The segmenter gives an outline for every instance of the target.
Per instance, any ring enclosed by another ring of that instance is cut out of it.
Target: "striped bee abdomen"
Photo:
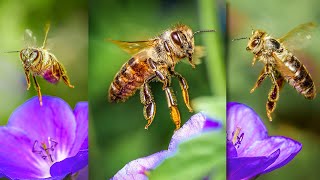
[[[284,63],[290,70],[294,75],[292,76],[284,76],[285,80],[301,94],[306,98],[309,99],[314,99],[316,95],[316,89],[313,81],[310,75],[303,64],[294,56],[290,53],[285,59]]]
[[[145,57],[139,57],[138,55],[131,58],[128,62],[123,65],[121,69],[116,75],[113,81],[110,86],[109,91],[109,101],[114,102],[124,101],[131,96],[136,92],[136,90],[140,88],[144,82],[144,80],[148,78],[153,72],[149,67],[148,65]],[[140,59],[143,58],[145,59]]]

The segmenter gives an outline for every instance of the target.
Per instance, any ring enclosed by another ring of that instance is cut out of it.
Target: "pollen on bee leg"
[[[179,80],[179,83],[181,88],[184,101],[189,111],[189,112],[193,112],[193,110],[190,104],[189,96],[188,91],[188,87],[189,89],[187,82],[180,74],[176,73],[175,72],[175,76],[177,76]]]
[[[182,90],[182,93],[184,101],[189,111],[189,112],[193,112],[193,110],[190,104],[189,97],[187,90]]]
[[[180,114],[178,109],[177,106],[171,106],[170,109],[170,113],[173,121],[176,127],[175,131],[176,130],[178,130],[180,128],[181,124]]]

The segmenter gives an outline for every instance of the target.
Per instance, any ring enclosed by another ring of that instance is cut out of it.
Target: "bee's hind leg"
[[[273,84],[272,88],[269,93],[268,95],[268,99],[266,105],[266,107],[267,115],[270,121],[272,121],[271,113],[275,110],[277,101],[278,101],[279,97],[279,93],[281,88],[282,88],[284,80],[282,76],[275,77],[275,75],[273,74],[271,74],[271,79]]]
[[[58,63],[57,64],[59,71],[61,77],[64,82],[68,87],[73,88],[75,87],[72,85],[71,84],[66,72],[66,71],[62,64]]]
[[[266,65],[261,72],[254,86],[250,91],[250,93],[253,93],[255,89],[259,87],[268,74],[267,69],[267,65]]]
[[[181,123],[180,113],[177,106],[177,101],[174,93],[171,87],[166,87],[165,90],[167,100],[169,109],[170,109],[170,114],[174,123],[176,127],[175,131],[176,130],[180,129]]]

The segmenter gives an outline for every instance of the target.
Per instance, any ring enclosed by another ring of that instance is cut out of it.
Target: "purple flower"
[[[217,130],[223,127],[221,123],[208,118],[202,113],[197,113],[199,114],[194,115],[178,130],[174,134],[171,140],[169,145],[168,150],[164,150],[156,153],[149,156],[137,159],[130,162],[126,165],[119,171],[117,173],[111,180],[131,180],[137,179],[141,180],[148,179],[147,175],[149,171],[153,169],[159,165],[162,161],[175,152],[179,144],[184,141],[200,134],[201,132],[211,130]]]
[[[40,106],[37,97],[32,98],[16,109],[11,116],[7,125],[0,127],[0,177],[6,177],[12,179],[62,179],[66,176],[77,172],[88,165],[88,102],[82,102],[78,103],[73,112],[68,104],[59,98],[47,96],[43,96],[43,106]]]
[[[274,170],[283,166],[292,160],[302,148],[302,145],[298,142],[289,138],[280,136],[269,136],[266,128],[257,114],[249,107],[243,104],[242,104],[232,102],[227,104],[227,120],[228,124],[227,131],[227,175],[229,180],[249,179]]]

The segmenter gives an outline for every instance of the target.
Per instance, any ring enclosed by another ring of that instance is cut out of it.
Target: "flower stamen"
[[[42,142],[39,146],[38,141],[39,140],[35,140],[32,150],[33,153],[39,154],[42,158],[42,159],[47,160],[45,159],[49,158],[49,162],[52,163],[54,162],[54,160],[51,153],[55,150],[55,146],[56,147],[58,143],[52,139],[53,138],[48,137],[48,145],[44,142]]]
[[[243,139],[244,135],[244,133],[241,133],[240,135],[241,129],[242,128],[237,127],[236,130],[232,133],[233,139],[232,137],[232,142],[236,148],[239,148]]]

